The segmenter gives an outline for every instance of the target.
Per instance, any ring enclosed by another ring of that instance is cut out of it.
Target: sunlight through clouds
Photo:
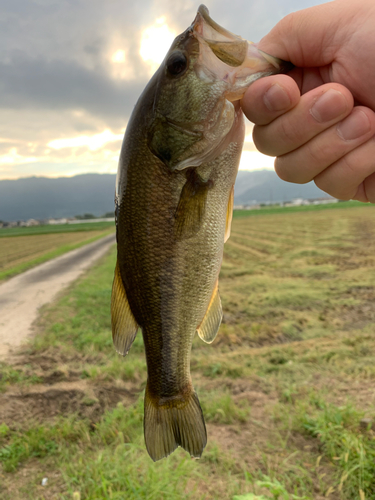
[[[6,154],[2,155],[0,155],[0,164],[4,165],[11,164],[17,164],[25,162],[29,163],[38,161],[38,158],[32,157],[23,157],[25,156],[19,154],[17,150],[17,148],[11,148]]]
[[[115,50],[114,52],[109,52],[110,61],[112,62],[111,69],[111,76],[116,79],[126,80],[128,81],[136,79],[137,73],[133,65],[131,64],[129,56],[129,49],[123,46],[123,48]],[[114,41],[114,47],[123,45],[123,41],[119,40]]]
[[[154,24],[143,31],[141,41],[140,54],[144,62],[148,64],[150,69],[150,73],[154,73],[157,69],[164,58],[173,41],[176,36],[176,32],[170,29],[167,25],[165,15],[156,20]]]
[[[262,154],[257,151],[249,151],[243,150],[240,162],[239,170],[245,170],[249,171],[265,169],[270,170],[274,170],[274,162],[275,158],[267,156]]]
[[[88,147],[92,152],[101,148],[106,144],[110,142],[118,141],[123,139],[124,133],[118,134],[114,134],[109,130],[105,130],[104,132],[91,136],[80,136],[72,138],[61,139],[57,139],[52,141],[48,143],[48,146],[54,149],[58,150],[64,148],[84,147]]]
[[[112,56],[112,62],[117,63],[121,63],[125,62],[125,51],[123,50],[117,50]]]

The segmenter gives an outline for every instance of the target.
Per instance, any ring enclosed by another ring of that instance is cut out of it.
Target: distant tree
[[[90,219],[94,219],[98,218],[98,217],[94,215],[89,213],[85,213],[84,215],[75,215],[75,218],[79,220]]]
[[[102,214],[102,218],[111,218],[115,217],[115,215],[114,211],[110,211],[112,212],[106,212],[103,216]]]

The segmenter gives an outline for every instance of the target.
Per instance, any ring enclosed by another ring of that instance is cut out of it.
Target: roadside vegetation
[[[361,207],[362,208],[371,207],[370,203],[366,205],[360,202],[351,200],[349,201],[342,201],[331,203],[316,204],[289,206],[288,207],[277,204],[263,205],[256,209],[246,210],[248,209],[238,209],[234,210],[234,218],[241,217],[264,215],[283,214],[299,212],[305,212],[347,208]]]
[[[114,223],[101,222],[101,223],[66,224],[58,226],[43,226],[6,228],[0,229],[0,281],[19,273],[53,258],[57,257],[69,251],[80,247],[101,238],[114,232]]]
[[[193,345],[191,371],[207,422],[208,443],[201,460],[193,460],[181,449],[155,465],[148,456],[143,441],[143,393],[146,381],[146,368],[141,334],[137,336],[128,356],[123,358],[113,351],[110,328],[110,300],[115,254],[113,250],[56,302],[42,310],[36,338],[11,362],[0,364],[0,498],[7,500],[167,499],[296,500],[367,500],[375,498],[375,430],[371,427],[375,414],[375,340],[374,331],[375,309],[375,207],[339,208],[303,211],[234,218],[231,237],[226,244],[220,283],[224,319],[216,340],[209,347],[196,338]]]

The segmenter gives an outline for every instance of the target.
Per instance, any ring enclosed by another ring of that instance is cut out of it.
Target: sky
[[[175,36],[184,31],[194,19],[199,2],[186,0],[2,0],[0,7],[0,143],[0,180],[34,176],[58,177],[89,173],[115,173],[124,132],[134,105],[146,84],[164,57]],[[252,41],[257,42],[283,17],[291,12],[324,2],[309,0],[205,0],[212,18],[227,29]],[[273,159],[257,152],[251,138],[252,125],[247,122],[245,143],[240,168],[247,170],[273,168]]]

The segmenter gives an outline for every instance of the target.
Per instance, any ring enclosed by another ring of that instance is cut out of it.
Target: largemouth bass
[[[127,355],[139,327],[143,334],[148,372],[144,411],[144,429],[146,448],[154,462],[168,455],[180,445],[194,457],[200,457],[207,441],[205,424],[199,401],[192,384],[190,373],[190,355],[193,338],[196,332],[204,342],[212,343],[222,320],[222,309],[218,289],[218,277],[222,261],[224,241],[229,237],[233,205],[233,190],[244,139],[244,123],[239,101],[250,84],[260,77],[290,70],[290,65],[259,51],[256,46],[222,28],[210,18],[207,8],[202,5],[190,27],[175,39],[162,64],[150,81],[138,101],[128,124],[120,156],[116,186],[117,261],[112,294],[112,328],[114,345],[119,353]]]

